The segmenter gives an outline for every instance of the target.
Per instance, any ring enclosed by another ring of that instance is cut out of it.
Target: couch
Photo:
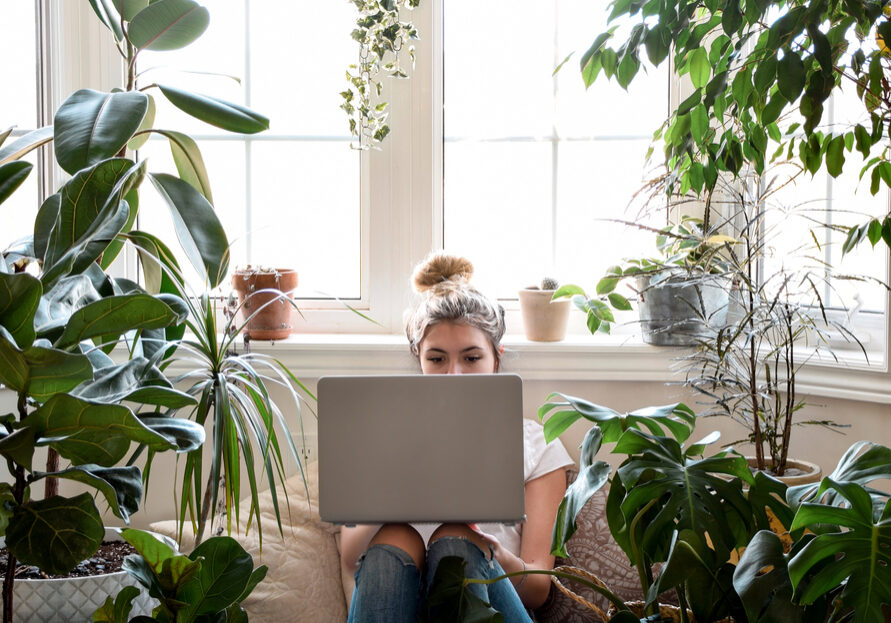
[[[238,539],[258,564],[266,564],[270,571],[243,604],[252,620],[299,621],[303,623],[328,623],[346,621],[349,596],[352,592],[353,580],[351,576],[342,574],[339,562],[339,527],[320,521],[317,508],[318,492],[317,463],[310,463],[307,469],[307,487],[299,475],[286,480],[284,492],[278,493],[281,504],[285,492],[290,502],[290,510],[282,508],[283,534],[278,531],[268,491],[260,495],[262,524],[264,528],[262,548],[254,525],[247,533],[244,524],[248,516],[248,505],[243,502],[240,511],[242,524],[232,536]],[[566,546],[570,559],[558,560],[558,564],[568,564],[586,569],[602,580],[624,599],[639,599],[641,594],[636,572],[609,533],[605,515],[606,494],[601,491],[596,494],[580,513],[577,521],[578,529]],[[588,623],[600,620],[589,611],[553,587],[547,602],[534,614],[538,623]],[[177,539],[177,521],[170,520],[151,524],[151,529]],[[606,602],[598,595],[579,585],[568,583],[572,590],[606,609]],[[181,541],[185,550],[191,549],[192,534],[187,525]],[[570,472],[567,479],[571,482],[576,473]]]

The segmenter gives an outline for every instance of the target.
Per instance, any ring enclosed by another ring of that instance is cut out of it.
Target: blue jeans
[[[348,623],[416,623],[426,596],[426,590],[431,584],[440,560],[447,556],[458,556],[466,561],[465,572],[468,578],[491,579],[505,573],[499,563],[485,555],[477,545],[466,539],[458,537],[443,537],[431,543],[428,549],[425,577],[422,582],[421,573],[408,554],[397,547],[385,544],[372,545],[360,558],[360,566],[355,575],[356,581]],[[531,619],[509,578],[492,584],[470,584],[469,589],[503,615],[506,623],[531,623]]]

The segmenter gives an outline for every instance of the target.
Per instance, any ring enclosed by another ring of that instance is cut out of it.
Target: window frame
[[[425,0],[411,15],[423,38],[416,45],[416,63],[410,80],[387,80],[384,97],[390,104],[392,132],[379,150],[364,151],[360,159],[361,219],[361,297],[343,302],[377,321],[373,324],[333,300],[306,299],[300,302],[304,319],[298,319],[296,335],[283,343],[252,344],[252,348],[276,354],[301,377],[313,378],[328,373],[404,373],[414,371],[414,365],[404,349],[402,333],[403,311],[411,302],[410,278],[414,265],[443,244],[441,179],[443,150],[442,111],[442,0]],[[576,330],[565,342],[552,344],[529,343],[520,337],[522,327],[516,300],[506,300],[508,367],[529,380],[617,380],[677,382],[670,365],[677,353],[646,345],[630,333],[607,336],[586,334],[582,314],[572,314]],[[83,87],[109,89],[123,85],[123,65],[113,43],[87,3],[35,0],[41,20],[43,121],[51,120],[51,114],[71,91]],[[883,318],[874,324],[883,325],[883,339],[873,342],[882,355],[879,363],[864,365],[842,355],[840,364],[823,361],[809,362],[799,377],[799,388],[806,394],[891,403],[891,376],[888,363],[891,337],[891,316],[887,297]],[[55,165],[42,177],[45,193],[58,186],[63,173]],[[134,253],[124,258],[120,274],[134,276],[138,265]],[[682,87],[670,90],[670,102],[676,106],[683,96]],[[46,162],[52,162],[52,154],[45,154]],[[355,362],[364,358],[368,365]]]

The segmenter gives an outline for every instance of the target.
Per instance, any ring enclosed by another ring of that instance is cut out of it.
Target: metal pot
[[[726,322],[729,294],[729,279],[720,275],[703,275],[689,276],[685,273],[666,275],[664,272],[637,276],[636,281],[639,297],[639,314],[644,343],[663,346],[691,346],[697,344],[697,339],[708,335],[708,327],[722,327]]]

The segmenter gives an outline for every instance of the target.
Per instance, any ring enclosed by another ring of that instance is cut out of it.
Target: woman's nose
[[[454,360],[450,362],[448,374],[465,374],[462,362]]]

